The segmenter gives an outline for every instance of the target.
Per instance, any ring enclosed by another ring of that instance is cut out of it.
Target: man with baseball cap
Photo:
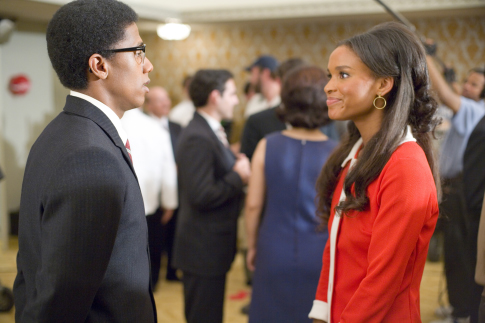
[[[253,114],[278,105],[281,101],[280,96],[281,85],[277,78],[276,72],[279,65],[278,61],[274,57],[267,55],[263,55],[256,59],[251,65],[246,68],[246,71],[250,72],[250,82],[257,94],[252,97],[247,104],[244,115],[246,119]]]

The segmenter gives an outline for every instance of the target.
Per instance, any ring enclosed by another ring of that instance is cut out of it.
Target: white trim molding
[[[228,9],[199,10],[183,11],[181,15],[182,20],[188,23],[193,22],[202,23],[235,21],[253,21],[271,19],[281,19],[315,17],[326,17],[356,15],[385,14],[384,8],[374,1],[370,0],[324,0],[318,3],[296,3],[276,6],[240,7]],[[400,12],[433,11],[437,11],[463,9],[485,8],[485,0],[387,0],[385,3],[394,9]]]

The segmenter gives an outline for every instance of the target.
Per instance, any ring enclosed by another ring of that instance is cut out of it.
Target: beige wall
[[[198,26],[185,41],[165,41],[157,37],[156,33],[146,33],[141,35],[147,44],[147,55],[154,65],[154,70],[151,74],[152,85],[165,86],[171,94],[174,104],[180,100],[182,92],[180,84],[185,76],[194,72],[200,68],[227,68],[234,73],[238,88],[241,89],[248,75],[242,68],[248,65],[260,54],[273,54],[279,61],[292,57],[301,57],[311,63],[326,68],[328,57],[338,41],[363,31],[384,20],[351,20],[353,21],[326,22],[273,22],[246,24],[226,24],[206,26]],[[439,46],[438,54],[445,62],[454,65],[461,81],[469,69],[476,66],[483,66],[485,62],[485,19],[477,16],[455,18],[432,18],[411,20],[421,33],[436,40]]]

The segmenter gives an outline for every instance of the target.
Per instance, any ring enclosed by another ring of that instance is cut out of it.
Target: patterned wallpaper
[[[359,21],[354,19],[349,21],[335,22],[274,22],[243,24],[200,25],[195,27],[191,35],[185,41],[164,41],[154,33],[144,33],[142,36],[147,45],[147,56],[155,67],[150,76],[153,85],[164,86],[170,92],[174,105],[180,100],[182,94],[181,81],[188,74],[192,74],[200,68],[226,68],[234,73],[237,86],[240,91],[249,74],[243,70],[260,54],[272,54],[279,60],[295,57],[300,57],[313,64],[326,68],[328,57],[338,41],[364,31],[384,20],[365,20]],[[436,40],[439,47],[438,54],[443,61],[455,67],[460,81],[464,78],[469,68],[485,65],[485,18],[477,16],[472,17],[415,19],[411,21],[421,33]],[[241,102],[236,118],[238,122],[244,102],[241,95]]]

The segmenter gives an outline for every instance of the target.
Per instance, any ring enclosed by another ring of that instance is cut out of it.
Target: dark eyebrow
[[[338,66],[337,65],[336,70],[338,70],[353,69],[349,66],[345,66],[346,65],[342,66]]]

